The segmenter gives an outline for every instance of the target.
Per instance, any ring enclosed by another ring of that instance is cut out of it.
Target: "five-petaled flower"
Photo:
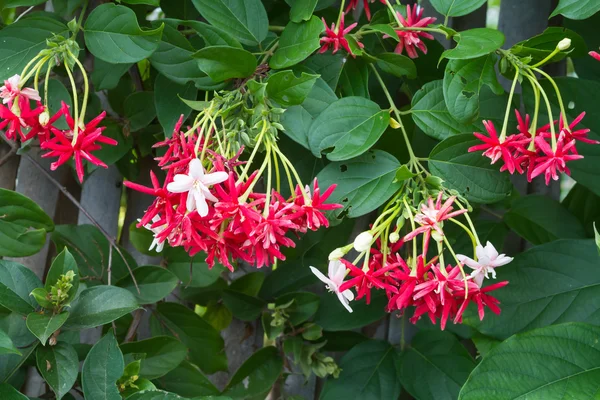
[[[464,255],[458,254],[457,257],[460,262],[474,270],[470,275],[474,282],[481,288],[484,278],[489,279],[489,274],[492,274],[492,279],[496,278],[495,268],[506,265],[514,259],[503,254],[499,254],[493,245],[488,241],[484,248],[480,243],[476,247],[477,261]]]
[[[328,276],[326,276],[313,266],[310,266],[311,271],[316,275],[318,279],[325,283],[328,290],[335,293],[341,303],[350,313],[354,311],[352,309],[349,305],[349,301],[354,300],[354,295],[352,291],[348,289],[340,292],[340,287],[342,284],[346,275],[347,270],[344,264],[339,260],[333,260],[329,262],[328,271]]]
[[[17,74],[4,81],[4,86],[0,87],[0,96],[3,100],[3,104],[7,104],[14,101],[17,97],[21,96],[30,100],[37,101],[41,101],[38,91],[32,88],[20,88],[21,84],[21,77]]]

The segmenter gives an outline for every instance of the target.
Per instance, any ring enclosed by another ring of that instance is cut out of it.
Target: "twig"
[[[112,248],[110,245],[109,248],[108,264],[107,273],[107,277],[108,285],[111,285],[112,269]]]
[[[32,10],[35,6],[31,6],[22,13],[15,19],[13,23],[15,23],[21,19],[24,16]]]
[[[129,73],[131,76],[137,91],[144,91],[143,82],[140,74],[139,69],[137,64],[133,64],[131,68],[129,69]]]
[[[146,309],[140,308],[142,309],[139,309],[134,312],[133,319],[130,326],[124,339],[124,343],[127,343],[131,341],[135,335],[139,326],[142,317],[145,310]]]
[[[17,153],[18,149],[17,147],[11,147],[11,149],[5,156],[0,159],[0,167],[6,163],[11,157]]]
[[[128,262],[114,239],[106,231],[89,213],[65,187],[59,182],[36,160],[25,152],[22,156],[28,159],[35,167],[41,171],[43,175],[61,191],[99,230],[105,237],[111,246],[116,250],[125,264],[132,278],[135,287],[139,295],[140,291],[136,279]],[[19,147],[7,139],[4,134],[0,134],[3,140],[13,149]],[[108,269],[112,268],[109,264]]]

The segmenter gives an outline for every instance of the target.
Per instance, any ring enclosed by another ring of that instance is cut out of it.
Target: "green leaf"
[[[175,369],[187,356],[187,347],[175,338],[168,336],[157,336],[149,339],[143,340],[136,342],[124,343],[119,347],[124,355],[131,354],[135,355],[139,354],[143,354],[140,372],[139,373],[141,377],[149,379],[155,379],[160,377]]]
[[[499,95],[505,92],[496,77],[496,72],[494,68],[497,58],[493,53],[483,57],[467,60],[452,60],[447,64],[444,76],[443,85],[444,98],[448,111],[453,118],[460,123],[465,124],[471,124],[479,115],[479,95],[481,88],[484,84],[488,85],[494,93]]]
[[[477,400],[482,399],[497,400],[525,398],[530,399],[551,399],[561,397],[567,399],[578,399],[593,398],[597,395],[599,374],[600,356],[596,339],[600,333],[600,327],[579,323],[571,323],[547,327],[516,335],[495,347],[473,371],[460,393],[459,400]]]
[[[381,53],[376,56],[377,60],[377,65],[386,73],[399,77],[415,78],[417,75],[417,70],[413,61],[408,57],[394,53]]]
[[[28,328],[40,341],[43,346],[45,346],[47,341],[53,333],[59,329],[66,321],[69,316],[69,312],[64,312],[54,315],[46,314],[30,313],[27,317],[26,323]]]
[[[132,135],[126,135],[122,126],[114,121],[108,120],[103,122],[105,129],[102,135],[111,138],[119,143],[115,146],[102,146],[102,148],[94,152],[95,155],[108,165],[114,164],[121,160],[131,149],[134,143]],[[87,170],[91,172],[98,167],[90,163],[87,163]]]
[[[53,0],[52,4],[55,12],[64,17],[72,16],[76,9],[82,6],[84,0]]]
[[[440,13],[446,16],[450,17],[454,17],[463,16],[469,14],[474,11],[480,8],[487,0],[431,0],[431,5]]]
[[[156,110],[154,100],[154,92],[134,92],[125,99],[124,106],[125,116],[129,122],[130,131],[135,132],[149,125],[156,116]]]
[[[132,5],[140,4],[151,5],[149,6],[159,7],[160,5],[160,0],[120,0],[123,2],[129,4],[134,4]]]
[[[133,221],[129,226],[129,240],[136,250],[143,254],[154,256],[156,255],[155,249],[149,250],[154,239],[153,233],[149,230],[143,227],[137,229],[137,221]]]
[[[205,312],[200,316],[218,331],[221,331],[227,328],[231,323],[233,319],[233,315],[231,311],[223,304],[215,302],[210,302],[207,306]]]
[[[404,388],[415,398],[422,400],[456,399],[462,386],[469,376],[476,364],[468,352],[452,333],[440,331],[418,332],[407,349],[402,356],[400,370],[400,380]]]
[[[54,34],[66,36],[68,30],[67,26],[59,20],[40,15],[23,18],[18,21],[3,28],[0,32],[0,75],[0,81],[3,81],[16,74],[20,74],[25,66],[42,50],[46,48],[46,40]]]
[[[224,352],[224,342],[219,333],[205,321],[191,310],[180,304],[167,302],[158,304],[156,312],[157,316],[167,329],[163,331],[170,335],[177,335],[178,339],[189,348],[190,361],[197,365],[205,372],[209,374],[219,371],[223,371],[227,369],[227,361]]]
[[[395,181],[395,172],[401,165],[393,156],[380,150],[373,150],[354,159],[342,162],[334,162],[327,165],[317,176],[320,186],[325,188],[337,183],[336,189],[328,199],[328,203],[336,203],[344,205],[343,209],[334,210],[334,215],[339,217],[343,211],[351,218],[358,217],[376,209],[386,201],[400,188],[401,184]]]
[[[321,153],[332,148],[327,154],[327,158],[333,161],[343,161],[361,155],[375,143],[383,133],[389,124],[389,111],[381,110],[377,104],[367,99],[360,97],[346,97],[334,102],[317,117],[310,128],[308,140],[311,150],[316,157],[320,157]]]
[[[2,217],[2,221],[15,223],[26,228],[32,227],[38,229],[43,229],[49,232],[54,231],[54,224],[51,218],[33,201],[27,197],[19,193],[13,191],[0,188],[0,214]]]
[[[187,361],[183,361],[180,365],[167,374],[161,377],[158,382],[161,388],[173,393],[190,398],[194,398],[198,396],[210,396],[220,394],[219,390],[215,387],[205,375],[194,365]]]
[[[501,173],[496,166],[490,164],[488,158],[482,156],[479,152],[469,153],[468,148],[479,142],[471,133],[449,137],[435,147],[430,154],[428,163],[432,174],[441,178],[445,181],[446,188],[456,190],[469,201],[480,203],[491,203],[499,201],[505,198],[510,194],[512,186],[507,173]]]
[[[182,397],[176,394],[163,391],[159,390],[142,390],[144,391],[137,392],[128,397],[127,396],[127,400],[182,400]],[[195,397],[191,400],[234,400],[230,398],[222,396],[201,396]]]
[[[255,72],[257,65],[256,58],[249,52],[243,49],[225,46],[211,46],[202,49],[192,55],[196,59],[201,70],[205,72],[213,81],[218,82],[233,78],[244,78],[250,76]]]
[[[343,65],[343,68],[340,75],[337,90],[341,93],[342,97],[358,96],[359,97],[370,98],[369,89],[369,64],[362,58],[348,58]]]
[[[80,278],[78,268],[74,258],[66,247],[54,259],[46,277],[45,288],[47,292],[51,291],[52,286],[55,286],[60,279],[62,275],[64,275],[71,271],[75,274],[72,282],[72,286],[67,293],[68,297],[67,301],[62,303],[64,305],[68,305],[75,297],[78,291]]]
[[[560,51],[551,58],[549,62],[556,62],[561,60],[568,56],[573,57],[587,57],[587,47],[585,42],[581,36],[574,31],[561,27],[549,27],[541,34],[516,44],[510,49],[510,52],[520,57],[531,57],[531,64],[535,64],[545,59],[555,50],[558,43],[565,38],[571,39],[571,43],[570,48],[564,51]]]
[[[0,397],[5,400],[28,400],[30,399],[26,396],[17,391],[14,387],[7,383],[1,383],[0,386]]]
[[[84,35],[86,46],[93,55],[107,62],[115,64],[124,63],[135,63],[151,56],[158,47],[162,34],[163,26],[153,30],[143,30],[139,27],[136,16],[133,10],[127,7],[110,3],[98,6],[87,17],[84,28]]]
[[[341,371],[338,379],[327,379],[320,397],[321,400],[334,400],[348,398],[373,399],[397,399],[401,391],[399,376],[399,357],[393,346],[386,342],[370,340],[358,344],[342,357],[339,363]]]
[[[482,334],[496,338],[504,339],[516,333],[544,326],[566,322],[587,322],[599,325],[600,317],[597,312],[600,305],[600,276],[598,272],[598,255],[594,240],[560,240],[538,246],[516,256],[510,264],[497,270],[499,280],[508,280],[511,284],[491,294],[500,301],[502,312],[499,316],[488,315],[480,322],[475,309],[470,309],[464,318],[465,323],[473,326]]]
[[[382,318],[385,314],[385,309],[387,302],[387,297],[381,292],[377,292],[371,297],[371,302],[368,306],[365,301],[357,301],[349,303],[354,312],[349,313],[342,305],[336,295],[332,293],[328,293],[322,297],[318,310],[313,321],[327,331],[339,331],[356,329],[370,324]]]
[[[599,256],[600,254],[600,234],[598,231],[597,227],[595,222],[593,226],[594,230],[595,237],[596,247],[597,245]]]
[[[46,238],[46,231],[42,229],[35,229],[31,230],[16,224],[0,220],[0,256],[13,257],[20,257],[29,256],[35,254],[43,248]]]
[[[194,6],[191,0],[170,0],[166,1],[162,1],[161,8],[166,14],[167,18],[173,18],[185,20],[190,20],[199,19],[200,15]]]
[[[223,395],[238,399],[252,399],[265,397],[282,372],[283,366],[283,362],[276,347],[268,346],[257,351],[246,360],[235,373],[223,391]]]
[[[274,69],[283,69],[297,64],[305,59],[320,47],[320,35],[324,28],[321,20],[314,15],[310,20],[300,23],[289,22],[282,33],[279,42],[279,46],[269,61],[269,66]]]
[[[169,247],[165,249],[165,256],[167,264],[167,268],[179,278],[185,287],[206,287],[216,282],[219,278],[220,274],[224,271],[224,267],[217,265],[209,269],[208,265],[203,261],[203,257],[199,255],[192,257],[181,248],[173,248]]]
[[[88,288],[81,292],[77,301],[71,308],[71,315],[64,327],[71,329],[81,329],[90,328],[103,325],[109,323],[138,308],[138,304],[134,296],[128,290],[113,286],[100,285]]]
[[[232,313],[235,317],[243,321],[253,321],[259,317],[265,305],[264,301],[256,297],[233,290],[225,290],[222,294],[223,303]]]
[[[116,339],[111,330],[92,347],[83,364],[81,376],[82,387],[86,400],[120,400],[121,398],[116,383],[118,379],[122,376],[124,369],[124,360]]]
[[[175,84],[163,75],[158,75],[155,82],[154,89],[154,101],[158,120],[163,128],[166,135],[171,135],[176,125],[182,116],[184,121],[190,114],[192,110],[187,104],[180,100],[180,98],[190,98],[195,99],[197,95],[197,91],[192,82],[184,85]]]
[[[441,58],[456,59],[468,59],[477,58],[488,54],[498,49],[504,44],[505,38],[504,34],[498,30],[487,28],[477,28],[457,33],[453,38],[457,43],[456,47],[443,52]]]
[[[270,76],[267,81],[267,93],[268,97],[285,107],[302,104],[310,93],[319,75],[309,74],[302,72],[299,78],[291,70],[284,70],[276,73]]]
[[[303,21],[308,21],[311,17],[319,0],[294,0],[290,10],[290,20],[296,23],[299,23]]]
[[[291,292],[293,293],[288,293],[276,299],[275,304],[279,306],[288,303],[293,300],[293,302],[290,307],[285,309],[289,316],[289,320],[294,326],[298,326],[312,317],[318,310],[320,301],[320,297],[314,293],[306,292]]]
[[[132,64],[127,63],[125,64],[116,64],[108,63],[99,58],[94,58],[94,68],[91,74],[91,80],[95,90],[107,90],[116,88],[121,77],[131,68]]]
[[[319,74],[322,78],[332,90],[336,90],[343,67],[347,61],[345,57],[341,54],[321,53],[318,52],[306,59],[303,65],[315,73]]]
[[[268,19],[266,11],[260,0],[192,0],[194,5],[200,13],[210,24],[231,34],[243,44],[252,46],[257,45],[266,38],[268,31]]]
[[[125,289],[134,295],[139,304],[150,304],[155,303],[166,297],[176,288],[179,281],[175,275],[167,269],[156,266],[144,266],[136,268],[133,272],[139,289],[139,293],[135,286],[132,277],[128,275],[117,282],[116,285]]]
[[[599,11],[600,11],[600,3],[594,0],[559,0],[557,7],[550,16],[551,17],[561,14],[567,18],[577,20],[587,19]]]
[[[76,351],[70,344],[60,341],[57,345],[53,346],[38,347],[36,354],[36,364],[41,375],[56,395],[56,398],[60,400],[72,387],[77,379],[79,363]]]
[[[14,354],[21,355],[21,353],[15,346],[13,342],[6,332],[5,333],[1,328],[0,331],[0,355],[9,354]],[[0,394],[2,393],[0,389]]]
[[[0,305],[10,310],[18,313],[22,315],[26,315],[33,311],[36,306],[36,301],[29,295],[33,290],[42,286],[41,282],[35,273],[22,265],[15,262],[4,260],[0,260]]]
[[[582,224],[566,209],[560,203],[553,199],[542,195],[530,195],[515,199],[511,204],[511,208],[504,216],[504,222],[514,231],[519,235],[531,243],[537,245],[553,241],[559,239],[580,239],[586,237],[585,231]]]
[[[215,26],[198,21],[182,21],[181,23],[194,29],[204,40],[206,46],[228,46],[232,47],[243,48],[241,44],[233,37],[228,32],[215,27]]]
[[[478,356],[477,358],[485,358],[497,345],[502,342],[484,335],[477,333],[471,338],[476,348],[477,348]]]
[[[580,184],[576,184],[569,192],[568,194],[561,204],[583,224],[587,235],[590,237],[594,236],[593,224],[595,223],[600,224],[600,197]]]
[[[373,30],[381,33],[388,36],[398,42],[399,40],[398,34],[396,32],[389,24],[375,24],[373,25],[368,25],[367,27]]]

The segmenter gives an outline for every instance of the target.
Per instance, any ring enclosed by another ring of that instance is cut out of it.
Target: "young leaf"
[[[361,97],[347,97],[334,102],[318,116],[310,127],[309,136],[309,143],[311,150],[316,157],[320,157],[321,152],[334,148],[327,154],[327,158],[333,161],[340,161],[359,156],[369,149],[381,136],[389,124],[390,117],[388,110],[381,110],[376,103]]]
[[[74,275],[72,282],[72,286],[68,292],[68,300],[61,304],[66,305],[73,301],[78,290],[80,279],[78,267],[76,261],[67,248],[64,248],[62,252],[59,253],[53,261],[46,277],[45,288],[47,292],[51,292],[51,287],[57,284],[61,277],[61,276],[66,274],[70,271],[73,271]]]
[[[312,89],[319,76],[302,72],[299,78],[290,70],[284,70],[276,73],[268,77],[266,90],[269,98],[275,101],[285,107],[302,104]]]
[[[70,344],[60,341],[57,345],[53,346],[38,347],[36,354],[36,362],[38,370],[45,381],[55,393],[57,399],[59,400],[71,389],[77,378],[79,363],[76,351]]]
[[[42,286],[41,282],[34,272],[20,264],[10,261],[4,260],[0,260],[0,305],[10,310],[18,313],[22,315],[26,315],[33,311],[36,306],[36,301],[29,295],[33,290]]]
[[[596,395],[598,387],[598,366],[600,362],[600,354],[596,340],[600,332],[599,327],[581,323],[568,323],[537,329],[514,336],[496,346],[481,362],[474,370],[460,392],[459,400],[477,400],[484,399],[505,400],[521,398],[542,399],[555,398],[558,393],[564,398],[580,399],[592,398]]]
[[[412,340],[410,346],[402,355],[400,367],[400,380],[404,388],[415,398],[423,400],[434,400],[446,398],[457,398],[459,391],[476,364],[468,352],[452,333],[432,330],[418,333]]]
[[[21,353],[15,346],[13,342],[9,336],[1,329],[0,330],[0,355],[8,354],[12,354],[21,355]]]
[[[192,110],[187,104],[179,99],[184,98],[195,99],[197,95],[197,91],[192,82],[182,85],[176,84],[168,79],[163,75],[158,75],[155,82],[154,89],[154,101],[157,114],[158,120],[163,128],[166,136],[171,136],[175,126],[183,115],[183,121],[189,116]]]
[[[561,14],[565,17],[570,19],[579,20],[587,19],[599,11],[600,11],[600,3],[595,0],[559,0],[557,7],[550,16],[551,17]]]
[[[214,396],[220,394],[219,390],[215,387],[207,377],[194,365],[187,361],[184,361],[170,372],[158,379],[158,383],[161,388],[173,393],[190,398],[195,398],[198,396]]]
[[[401,165],[393,156],[380,150],[373,150],[349,161],[329,163],[317,176],[321,187],[328,187],[333,184],[337,184],[337,188],[329,198],[329,203],[339,203],[344,205],[344,209],[335,210],[334,215],[339,216],[343,211],[347,212],[348,217],[353,218],[363,215],[377,208],[392,196],[392,194],[400,188],[401,184],[395,181],[395,172]]]
[[[153,30],[143,30],[139,27],[136,16],[133,10],[127,7],[110,3],[100,5],[93,10],[87,18],[84,27],[84,35],[86,46],[93,55],[107,62],[115,64],[124,63],[134,63],[149,57],[158,47],[162,35],[163,25]]]
[[[200,13],[210,24],[231,34],[243,44],[251,46],[260,44],[267,37],[269,20],[265,8],[260,0],[192,0],[194,5]]]
[[[475,28],[456,34],[453,38],[457,43],[456,47],[443,52],[441,57],[451,59],[470,59],[483,56],[495,51],[503,45],[505,40],[504,34],[498,30],[487,28]]]
[[[346,398],[375,399],[397,399],[401,391],[399,375],[399,357],[393,346],[386,342],[370,340],[358,344],[342,357],[339,363],[341,371],[339,379],[327,379],[321,395],[320,400],[334,400]]]
[[[283,362],[276,347],[269,346],[259,350],[247,359],[235,373],[223,391],[223,395],[235,398],[262,398],[270,391],[272,386],[281,374],[283,367]]]
[[[48,232],[54,231],[54,224],[51,218],[33,201],[27,197],[19,193],[9,190],[0,188],[0,215],[2,215],[2,221],[11,222],[17,225],[27,228],[43,229]]]
[[[455,17],[467,15],[481,7],[487,0],[431,0],[431,5],[440,13],[448,17]]]
[[[295,65],[307,58],[310,55],[320,46],[320,35],[324,28],[321,20],[314,15],[310,20],[300,23],[289,22],[280,37],[279,46],[269,61],[269,66],[274,69],[281,69]]]
[[[83,364],[81,376],[82,386],[84,394],[86,400],[120,400],[121,398],[116,383],[118,379],[122,376],[124,369],[124,364],[123,355],[111,330],[106,335],[99,340],[93,347],[88,354]]]
[[[116,285],[127,290],[135,296],[139,304],[150,304],[155,303],[166,297],[174,290],[178,283],[177,277],[167,269],[156,266],[142,266],[133,271],[139,290],[139,294],[131,276],[127,276],[118,281]]]
[[[187,356],[187,350],[186,346],[176,339],[169,336],[157,336],[149,339],[122,344],[120,348],[124,355],[131,354],[133,355],[140,354],[144,355],[141,365],[140,376],[149,379],[156,379],[166,374],[176,368]]]
[[[250,76],[255,72],[257,65],[256,58],[249,52],[243,49],[226,46],[211,46],[200,50],[192,55],[196,59],[200,69],[206,73],[214,82],[221,82],[233,78],[244,78]]]
[[[45,346],[47,341],[53,333],[59,329],[66,321],[69,315],[68,311],[56,315],[46,314],[39,314],[34,312],[29,314],[27,317],[26,323],[28,328],[40,341],[43,346]]]
[[[82,291],[77,301],[71,309],[71,315],[66,323],[65,327],[71,329],[85,329],[103,325],[109,323],[138,308],[138,304],[134,296],[128,290],[113,286],[100,285],[88,288]]]

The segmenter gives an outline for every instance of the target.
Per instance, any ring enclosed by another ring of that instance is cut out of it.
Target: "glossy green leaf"
[[[334,102],[317,117],[310,128],[308,140],[311,150],[315,156],[320,157],[321,152],[327,151],[327,158],[333,161],[347,160],[362,154],[370,148],[381,136],[389,124],[389,111],[381,110],[377,104],[362,97],[347,97]]]
[[[60,328],[66,321],[69,316],[69,312],[63,312],[59,314],[46,314],[30,313],[27,317],[26,323],[28,328],[40,341],[43,346],[45,346],[47,341],[54,332]]]
[[[289,22],[280,37],[279,46],[269,61],[269,66],[274,69],[281,69],[292,66],[299,63],[304,60],[320,47],[320,35],[324,28],[320,19],[313,15],[310,20],[300,23]]]
[[[67,248],[64,248],[54,259],[46,277],[45,286],[46,291],[50,292],[52,287],[60,280],[62,276],[66,274],[70,271],[73,271],[74,275],[72,282],[72,286],[67,293],[68,297],[67,301],[62,303],[63,305],[67,305],[74,299],[79,287],[79,281],[80,279],[78,267],[74,258]]]
[[[303,65],[315,73],[319,74],[331,89],[334,91],[337,87],[341,72],[347,60],[342,54],[318,53],[318,52],[306,59]]]
[[[2,3],[2,8],[4,9],[23,6],[24,7],[35,6],[44,3],[44,0],[4,0]]]
[[[100,5],[93,10],[87,18],[84,27],[84,37],[87,48],[93,55],[107,62],[116,64],[123,63],[134,63],[149,57],[158,47],[161,38],[163,26],[153,30],[142,30],[139,26],[134,11],[127,7],[111,3]]]
[[[151,5],[149,6],[159,7],[160,5],[160,0],[120,0],[124,3],[135,5],[138,4]]]
[[[162,1],[161,8],[166,14],[167,18],[174,18],[184,20],[190,20],[199,19],[200,15],[191,0],[169,0],[167,1]]]
[[[293,0],[293,2],[290,11],[290,20],[296,23],[309,20],[314,12],[316,5],[317,7],[318,0]]]
[[[149,125],[156,116],[156,110],[154,100],[154,92],[134,92],[125,99],[124,106],[125,116],[129,122],[130,131],[135,132]]]
[[[168,336],[157,336],[149,339],[142,340],[137,342],[123,343],[120,347],[123,354],[143,355],[140,372],[139,373],[141,377],[149,379],[155,379],[160,377],[175,369],[187,356],[187,349],[185,345],[175,338]]]
[[[77,9],[83,5],[84,0],[53,0],[54,11],[60,15],[64,17],[72,16]]]
[[[121,77],[128,71],[132,64],[127,63],[125,64],[116,64],[108,63],[99,58],[94,58],[94,68],[91,74],[91,80],[93,85],[96,90],[103,90],[114,89],[118,84]]]
[[[369,65],[363,58],[359,57],[360,58],[348,58],[343,65],[343,67],[339,79],[337,90],[341,93],[341,97],[347,97],[354,96],[363,97],[368,99],[370,98],[369,89]]]
[[[17,224],[0,220],[0,256],[13,257],[23,257],[35,254],[42,249],[46,240],[46,231],[43,229],[29,229]]]
[[[320,303],[319,308],[314,318],[314,322],[322,327],[325,331],[339,331],[350,330],[363,327],[372,323],[382,318],[385,314],[385,308],[387,304],[387,299],[383,292],[375,292],[372,297],[369,306],[364,300],[349,302],[353,312],[349,313],[340,302],[336,295],[332,293],[328,293],[323,296]]]
[[[21,74],[23,69],[26,65],[32,59],[42,50],[46,48],[46,39],[50,38],[53,34],[66,35],[68,31],[67,25],[58,20],[41,15],[27,17],[23,18],[16,22],[7,26],[0,31],[0,72],[0,80],[3,81],[16,74]]]
[[[232,290],[225,290],[222,294],[223,303],[232,313],[238,319],[245,321],[252,321],[258,318],[265,306],[265,302],[257,297]]]
[[[184,98],[195,99],[197,95],[197,91],[192,82],[184,85],[175,84],[162,75],[158,75],[154,87],[154,99],[157,116],[160,123],[164,130],[165,135],[169,136],[173,132],[174,128],[182,116],[184,121],[190,115],[192,110],[187,104],[179,99]]]
[[[200,316],[218,331],[221,331],[227,328],[231,323],[233,319],[233,315],[231,311],[223,304],[215,302],[210,302],[207,306],[205,312]]]
[[[570,47],[564,51],[560,51],[551,58],[549,62],[556,62],[561,60],[568,56],[576,58],[587,56],[587,47],[585,42],[581,36],[574,31],[561,27],[549,27],[540,34],[514,45],[510,50],[514,54],[520,57],[531,57],[530,65],[537,63],[547,58],[555,50],[558,43],[565,38],[571,39]]]
[[[27,228],[32,227],[38,229],[43,229],[49,232],[54,231],[54,224],[51,218],[33,201],[27,197],[19,193],[9,190],[0,188],[0,215],[2,215],[2,221],[14,223]]]
[[[586,234],[590,237],[594,237],[593,224],[600,224],[600,197],[582,185],[577,183],[569,192],[565,199],[561,203],[571,214],[575,216],[584,227]]]
[[[90,328],[103,325],[109,323],[138,308],[138,304],[134,295],[127,290],[114,286],[101,285],[88,288],[82,291],[77,301],[71,308],[71,315],[64,327],[71,329],[81,329]]]
[[[358,344],[342,357],[338,364],[342,371],[338,379],[329,378],[326,382],[320,397],[321,400],[334,400],[346,398],[375,399],[397,399],[401,391],[399,375],[399,358],[395,348],[388,343],[374,340],[370,340]]]
[[[242,48],[242,45],[232,36],[226,31],[209,24],[204,23],[204,22],[187,20],[189,21],[182,21],[181,23],[194,29],[204,40],[206,46],[226,46]]]
[[[268,31],[268,18],[265,8],[260,0],[192,0],[194,5],[200,13],[210,24],[231,34],[243,44],[248,45],[256,45],[261,42],[266,38]]]
[[[450,137],[436,146],[430,154],[428,163],[432,174],[443,179],[446,188],[456,190],[469,201],[481,203],[491,203],[507,198],[512,188],[508,175],[499,171],[497,166],[491,165],[488,158],[482,156],[479,152],[469,153],[468,148],[479,143],[477,139],[471,134],[464,134]]]
[[[399,77],[415,78],[417,75],[417,70],[413,61],[408,57],[394,53],[381,53],[376,56],[377,60],[377,66],[387,73]]]
[[[450,17],[454,17],[463,16],[469,14],[474,11],[480,8],[487,0],[431,0],[431,5],[440,13],[446,16]]]
[[[165,334],[176,335],[181,342],[189,348],[189,353],[190,361],[197,365],[206,373],[210,374],[219,371],[223,371],[227,369],[227,363],[224,351],[224,341],[216,330],[200,317],[191,310],[184,306],[176,303],[159,303],[156,312],[157,316],[166,328],[163,330]]]
[[[169,248],[165,248],[165,256],[167,264],[167,268],[177,276],[182,283],[184,287],[206,287],[216,282],[219,278],[220,274],[224,271],[224,267],[217,265],[210,269],[201,255],[191,257],[181,248]]]
[[[72,345],[64,342],[60,342],[54,346],[39,346],[36,353],[36,364],[41,375],[55,394],[57,399],[61,399],[73,386],[77,378],[79,368],[79,364],[77,354]]]
[[[223,395],[238,399],[252,399],[265,397],[271,389],[272,386],[282,373],[283,363],[278,351],[275,347],[269,346],[261,349],[250,356],[240,367],[232,377],[223,392]]]
[[[475,28],[456,34],[453,38],[458,44],[452,49],[447,50],[442,53],[442,58],[455,59],[468,59],[477,58],[488,54],[498,49],[504,44],[505,38],[504,34],[497,30],[489,28]]]
[[[201,70],[205,72],[213,81],[218,82],[233,78],[244,78],[253,74],[257,66],[256,58],[249,52],[243,49],[225,46],[211,46],[200,50],[192,55],[196,59]]]
[[[28,400],[30,399],[26,396],[17,391],[14,387],[7,383],[0,383],[0,396],[2,399],[9,400]]]
[[[1,329],[0,330],[0,355],[8,354],[12,354],[21,355],[21,353],[15,346],[12,340],[8,334]]]
[[[509,211],[504,215],[504,222],[514,231],[519,235],[531,243],[537,245],[553,241],[559,239],[581,239],[586,237],[585,231],[582,224],[564,207],[554,199],[541,195],[530,195],[515,199],[511,204]]]
[[[170,372],[159,379],[158,383],[162,389],[189,398],[194,398],[198,396],[210,396],[220,394],[219,390],[215,387],[205,375],[194,365],[187,361],[184,361]]]
[[[453,118],[460,123],[465,124],[471,124],[479,115],[479,94],[481,89],[484,84],[489,86],[494,93],[498,95],[504,93],[502,86],[498,82],[494,68],[497,58],[493,53],[483,57],[467,60],[452,60],[447,64],[444,76],[443,85],[444,98],[448,111]]]
[[[139,290],[139,294],[133,281],[132,277],[128,275],[117,282],[116,285],[127,290],[135,296],[139,304],[149,304],[156,303],[170,294],[175,288],[179,281],[175,275],[167,269],[156,266],[142,266],[133,271]]]
[[[342,162],[329,163],[317,176],[320,186],[327,187],[333,184],[337,184],[336,189],[328,199],[328,203],[336,203],[344,205],[343,209],[334,210],[334,215],[338,216],[345,211],[350,218],[358,217],[376,209],[387,200],[400,188],[401,184],[395,181],[395,172],[401,165],[393,156],[380,150],[372,150],[354,159]]]
[[[276,72],[268,78],[266,88],[268,97],[285,107],[302,104],[312,89],[319,76],[302,72],[298,78],[291,70]]]
[[[565,17],[570,19],[579,20],[589,18],[600,10],[600,3],[594,0],[559,0],[557,7],[552,13],[550,17],[552,17],[561,14]]]
[[[599,345],[596,340],[600,332],[600,327],[579,323],[569,323],[556,326],[551,326],[516,335],[501,343],[492,350],[473,371],[460,393],[459,400],[497,400],[528,399],[535,400],[563,398],[568,399],[591,399],[597,396],[598,388],[600,357]]]
[[[81,376],[82,386],[86,400],[117,400],[121,399],[116,383],[123,373],[124,369],[124,364],[123,355],[111,330],[106,335],[101,338],[93,347],[88,354],[83,364]]]
[[[413,338],[410,345],[402,355],[400,370],[400,380],[404,388],[415,398],[422,400],[429,400],[456,399],[461,388],[476,364],[468,352],[452,333],[440,331],[427,331],[417,333]]]
[[[174,393],[171,393],[160,390],[144,390],[133,394],[126,399],[129,400],[182,400],[182,397]],[[234,400],[230,398],[223,396],[198,396],[193,398],[193,400]]]
[[[22,315],[26,315],[33,311],[36,306],[36,301],[29,295],[33,290],[43,286],[41,282],[34,272],[20,264],[10,261],[4,260],[0,260],[0,305],[10,310],[18,313]]]
[[[600,305],[600,276],[597,272],[600,258],[593,240],[560,240],[538,246],[516,256],[510,264],[497,269],[498,280],[508,280],[510,284],[492,293],[500,302],[502,313],[498,316],[487,313],[483,321],[479,321],[476,310],[471,308],[464,319],[466,323],[473,326],[484,335],[502,339],[519,332],[562,322],[587,322],[599,325],[600,317],[597,312]]]

